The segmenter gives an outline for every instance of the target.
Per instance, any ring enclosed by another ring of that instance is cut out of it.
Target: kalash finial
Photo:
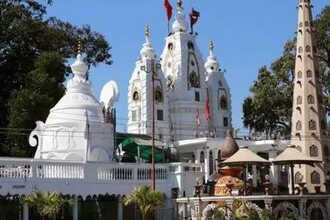
[[[148,39],[150,36],[150,29],[148,25],[146,27],[145,34]]]
[[[210,41],[210,46],[209,47],[212,52],[214,49],[214,44],[212,38]]]

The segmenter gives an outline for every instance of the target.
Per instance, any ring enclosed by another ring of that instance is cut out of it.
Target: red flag
[[[211,119],[211,116],[209,107],[209,103],[208,90],[206,90],[207,92],[206,100],[205,107],[205,111],[206,119],[209,120]]]
[[[198,20],[199,15],[200,17],[200,13],[192,8],[192,9],[189,15],[190,17],[190,24],[191,28]]]
[[[170,20],[172,16],[172,7],[168,1],[169,0],[164,0],[164,4],[167,14],[168,21],[170,21]]]

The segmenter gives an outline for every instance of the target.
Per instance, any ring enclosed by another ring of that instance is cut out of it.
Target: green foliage
[[[261,214],[262,220],[275,220],[273,213],[268,209],[267,208],[263,208]]]
[[[90,26],[77,27],[67,22],[62,21],[54,17],[46,18],[46,10],[52,1],[47,0],[45,5],[35,0],[9,0],[0,2],[0,68],[1,72],[0,77],[0,129],[7,132],[1,132],[0,139],[1,146],[0,153],[10,156],[32,156],[33,152],[27,151],[23,148],[29,148],[27,140],[28,134],[35,126],[32,120],[45,120],[45,114],[59,99],[62,95],[64,91],[62,84],[70,71],[68,59],[76,56],[78,39],[81,40],[83,51],[86,55],[85,61],[90,65],[96,66],[99,63],[111,64],[110,46],[102,35],[91,30]],[[16,135],[19,140],[13,141],[14,139],[5,134],[8,132],[12,136]],[[34,114],[40,112],[36,118]],[[22,118],[18,117],[20,112]],[[6,152],[3,151],[5,145]],[[31,120],[27,120],[30,116]],[[20,110],[23,108],[24,112]]]
[[[58,193],[54,192],[47,192],[47,193],[40,191],[36,191],[35,193],[22,198],[22,203],[26,203],[29,207],[37,208],[36,209],[38,213],[43,219],[47,217],[47,218],[55,220],[60,211],[65,207],[72,204],[72,200],[62,196]]]
[[[164,194],[158,190],[154,191],[151,190],[150,186],[145,185],[138,187],[134,187],[132,194],[125,198],[123,200],[124,205],[134,204],[135,202],[139,208],[142,216],[142,220],[146,220],[147,216],[149,215],[159,207],[164,205],[165,199]]]
[[[280,132],[284,136],[290,135],[291,123],[292,99],[295,62],[295,57],[296,47],[295,49],[296,39],[288,41],[284,47],[284,51],[282,55],[272,63],[269,70],[266,66],[259,69],[258,73],[258,77],[250,89],[252,96],[244,99],[243,106],[243,122],[244,126],[255,132],[263,132],[269,137]],[[317,50],[316,57],[318,58],[320,82],[323,89],[324,103],[329,115],[330,105],[330,37],[329,33],[330,25],[330,7],[326,6],[315,20],[314,25],[315,29],[314,34],[317,44],[315,45]]]

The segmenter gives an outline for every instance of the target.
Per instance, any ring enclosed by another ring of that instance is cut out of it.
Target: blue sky
[[[242,128],[242,100],[250,94],[249,89],[256,77],[258,69],[264,65],[268,65],[274,60],[281,55],[285,42],[294,36],[297,26],[297,8],[298,0],[254,0],[250,1],[236,0],[183,0],[183,5],[187,20],[191,7],[200,12],[201,16],[193,31],[198,32],[197,41],[198,46],[205,60],[208,55],[209,40],[213,39],[215,46],[215,51],[221,68],[226,70],[225,76],[231,89],[233,117],[233,127]],[[134,69],[135,63],[145,39],[145,26],[149,24],[151,31],[151,41],[159,57],[164,47],[167,34],[167,19],[162,0],[128,0],[124,1],[114,0],[54,0],[53,5],[48,8],[48,16],[54,16],[78,26],[89,24],[93,30],[103,34],[112,47],[113,66],[100,65],[90,70],[90,77],[94,86],[94,94],[98,98],[103,85],[108,81],[114,80],[119,84],[120,96],[117,106],[118,129],[123,131],[127,116],[127,98],[128,82]],[[314,0],[313,16],[317,15],[323,7],[329,4],[329,0]],[[169,0],[173,8],[172,24],[176,11],[176,0]]]

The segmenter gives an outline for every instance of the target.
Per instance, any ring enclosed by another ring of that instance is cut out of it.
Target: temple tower
[[[171,135],[174,140],[179,140],[192,138],[196,136],[196,131],[198,131],[198,137],[202,131],[202,133],[208,130],[208,122],[205,117],[206,88],[204,63],[200,52],[197,46],[194,33],[188,33],[188,25],[186,21],[182,6],[182,2],[178,0],[177,9],[177,13],[172,27],[172,31],[166,39],[166,43],[161,58],[162,69],[164,73],[169,97],[169,106]],[[195,120],[198,113],[199,120]]]
[[[152,84],[152,75],[154,71],[154,84],[155,128],[155,138],[166,143],[169,143],[169,124],[168,101],[168,97],[166,93],[166,82],[158,60],[156,60],[156,55],[149,38],[149,29],[147,26],[146,33],[146,40],[140,52],[140,56],[136,63],[132,76],[129,82],[128,93],[128,127],[127,131],[131,133],[144,134],[152,135],[152,107],[153,103]]]
[[[322,160],[324,160],[324,155],[328,151],[324,137],[326,127],[325,116],[325,111],[322,106],[322,97],[318,77],[318,70],[316,66],[314,45],[312,35],[313,31],[311,6],[309,0],[299,0],[298,15],[298,24],[295,67],[295,76],[293,98],[292,121],[291,142],[306,155]],[[318,191],[319,188],[324,189],[325,175],[325,171],[322,164],[314,167],[303,165],[295,167],[295,180],[301,174],[309,192],[313,192]]]
[[[214,53],[214,45],[211,39],[210,46],[210,50],[209,55],[205,64],[206,74],[206,79],[209,98],[209,106],[211,115],[211,119],[209,123],[209,128],[210,132],[215,132],[216,137],[224,137],[226,133],[227,129],[233,127],[231,122],[232,118],[231,111],[231,101],[230,90],[228,85],[225,79],[224,74],[219,68],[219,63]]]

